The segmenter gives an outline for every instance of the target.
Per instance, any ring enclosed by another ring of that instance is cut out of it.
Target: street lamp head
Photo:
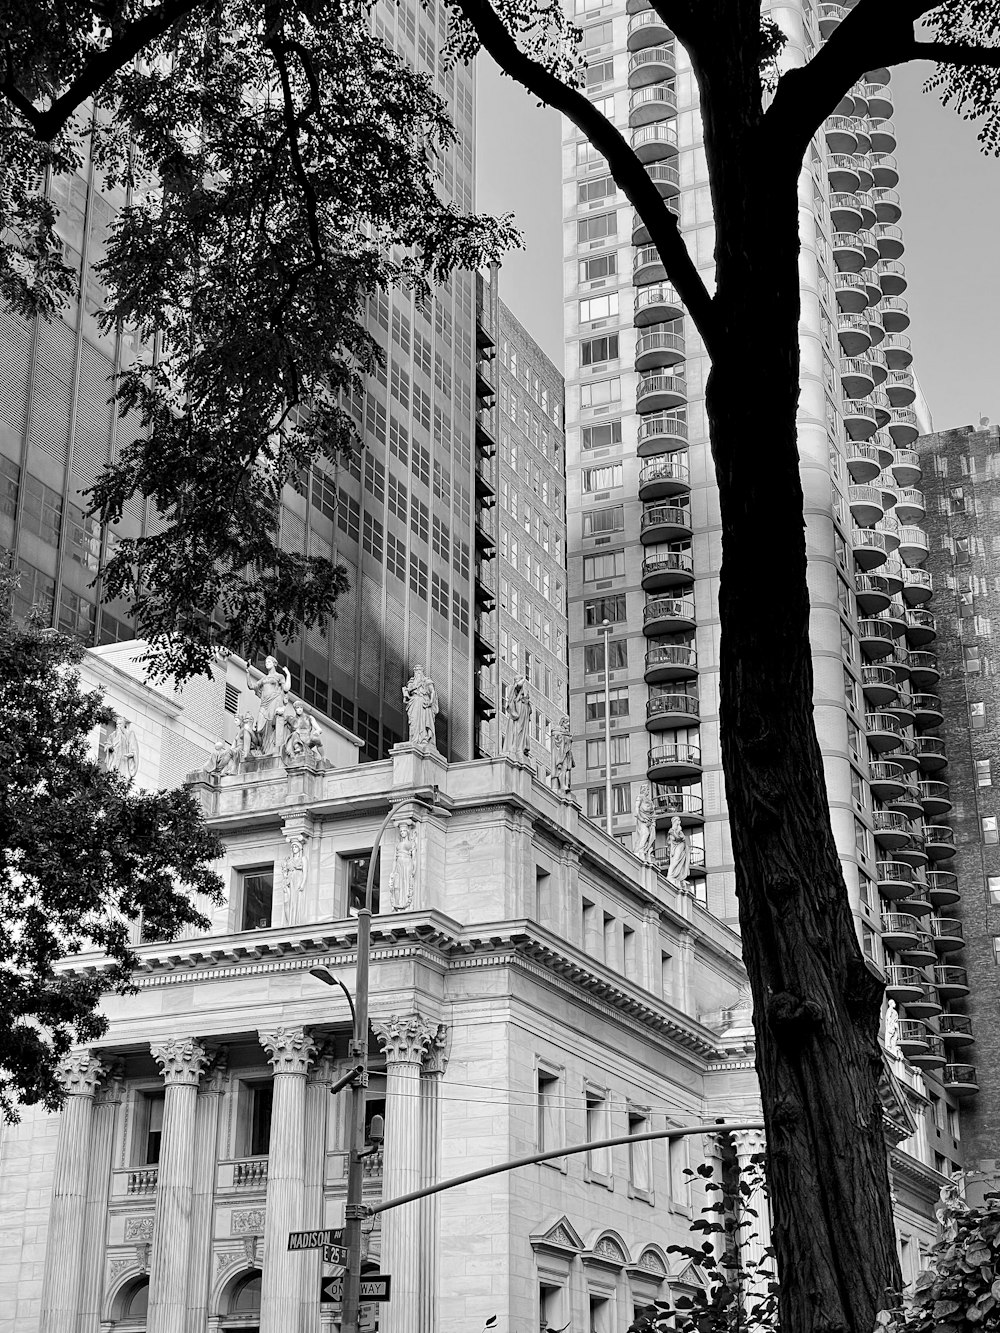
[[[326,984],[332,986],[340,986],[341,982],[335,976],[327,967],[321,966],[315,966],[310,969],[310,974]]]

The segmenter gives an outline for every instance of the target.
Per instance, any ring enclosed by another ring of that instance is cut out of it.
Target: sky
[[[1000,418],[1000,160],[982,155],[973,126],[942,106],[936,94],[921,92],[928,66],[913,66],[893,72],[893,87],[906,269],[915,371],[938,429],[977,423],[980,417]],[[560,118],[554,111],[543,108],[481,56],[478,71],[477,206],[481,211],[514,213],[526,245],[503,261],[500,296],[557,365],[562,366],[562,255]]]

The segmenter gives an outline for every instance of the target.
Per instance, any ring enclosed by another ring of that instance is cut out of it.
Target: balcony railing
[[[700,706],[698,697],[690,694],[665,694],[650,698],[647,702],[646,712],[648,718],[667,716],[671,715],[698,716]]]
[[[650,747],[647,757],[647,768],[670,767],[697,769],[701,767],[701,753],[699,745],[687,743],[679,743]]]
[[[645,464],[641,469],[639,475],[639,486],[659,480],[672,481],[687,484],[689,480],[689,468],[685,459],[672,456],[664,456]]]
[[[642,577],[650,577],[662,573],[674,572],[693,576],[693,557],[689,551],[675,551],[647,557],[642,561]]]
[[[660,644],[650,643],[645,656],[645,664],[647,668],[662,666],[675,666],[683,668],[697,668],[697,654],[696,647],[691,644]]]
[[[244,1189],[261,1189],[265,1187],[268,1177],[268,1159],[265,1157],[240,1160],[233,1163],[233,1181],[234,1187]]]
[[[134,1169],[129,1171],[127,1175],[126,1191],[127,1195],[141,1195],[153,1193],[157,1189],[158,1173],[158,1167],[153,1166]]]
[[[968,1064],[946,1063],[942,1072],[942,1080],[946,1088],[960,1094],[977,1093],[979,1089],[976,1067]]]

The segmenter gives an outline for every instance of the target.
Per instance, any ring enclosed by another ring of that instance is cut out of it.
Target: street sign
[[[349,1253],[348,1249],[339,1245],[325,1245],[323,1248],[323,1262],[329,1264],[346,1264]]]
[[[332,1245],[337,1246],[343,1241],[344,1228],[328,1229],[295,1232],[289,1233],[288,1246],[288,1251],[298,1251],[323,1248]]]
[[[361,1278],[359,1295],[362,1302],[386,1302],[390,1300],[391,1274],[372,1274]],[[344,1275],[338,1275],[321,1278],[320,1303],[341,1303],[343,1299]]]

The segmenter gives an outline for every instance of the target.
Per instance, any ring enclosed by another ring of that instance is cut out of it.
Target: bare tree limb
[[[114,36],[106,48],[92,56],[62,94],[45,110],[38,109],[17,88],[10,72],[0,85],[0,94],[25,118],[39,141],[49,141],[59,133],[82,103],[95,94],[119,71],[146,47],[164,35],[178,21],[202,6],[213,7],[216,0],[165,0],[162,5]]]
[[[664,202],[638,157],[616,127],[579,91],[568,86],[540,62],[522,52],[488,0],[454,0],[457,7],[475,31],[480,43],[504,72],[545,103],[563,113],[607,160],[613,178],[646,224],[671,281],[711,354],[716,334],[716,320],[712,300],[680,234],[677,221]]]
[[[929,42],[920,42],[914,41],[911,52],[897,60],[886,62],[891,64],[904,63],[904,61],[926,59],[940,63],[964,66],[1000,68],[1000,47],[985,47],[937,41]]]

